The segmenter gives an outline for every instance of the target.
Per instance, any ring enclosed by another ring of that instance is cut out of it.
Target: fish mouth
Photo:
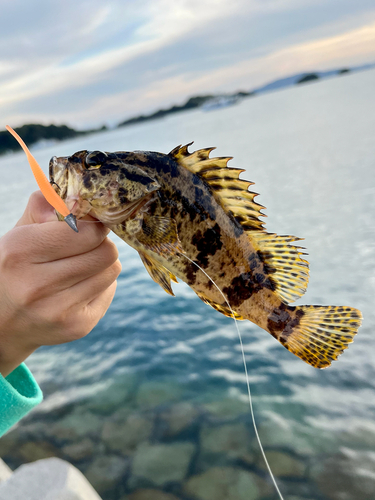
[[[67,206],[71,214],[75,216],[77,219],[81,219],[86,215],[92,210],[90,203],[85,200],[83,200],[77,195],[72,195],[74,196],[70,196],[65,199],[65,203]]]
[[[50,183],[55,189],[55,190],[64,201],[70,213],[78,219],[82,219],[93,209],[89,202],[82,197],[80,188],[82,180],[82,166],[77,162],[71,164],[69,161],[69,157],[58,157],[55,156],[51,158],[49,165],[49,171]]]

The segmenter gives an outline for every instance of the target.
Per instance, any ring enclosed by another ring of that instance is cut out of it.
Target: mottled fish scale
[[[190,153],[187,145],[177,147],[167,155],[155,152],[122,152],[110,153],[81,151],[69,157],[52,159],[50,166],[51,183],[68,204],[73,198],[77,218],[89,213],[98,219],[139,252],[141,258],[152,279],[173,296],[171,282],[179,278],[186,282],[203,301],[226,316],[232,315],[227,303],[207,275],[213,280],[226,297],[237,319],[248,319],[269,332],[287,349],[311,365],[320,368],[328,366],[352,341],[361,323],[361,313],[354,308],[327,306],[294,306],[287,305],[303,295],[308,284],[309,272],[302,248],[293,244],[301,238],[266,233],[262,219],[264,207],[254,201],[257,194],[248,189],[254,183],[238,178],[244,170],[227,166],[230,157],[209,157],[214,148],[203,149]]]

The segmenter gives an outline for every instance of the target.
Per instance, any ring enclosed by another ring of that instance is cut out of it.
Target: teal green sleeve
[[[0,437],[12,426],[22,418],[34,407],[42,401],[43,395],[40,388],[25,364],[22,364],[5,378],[0,373]]]

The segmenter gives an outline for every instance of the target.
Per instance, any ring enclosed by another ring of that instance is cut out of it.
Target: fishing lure
[[[63,200],[56,192],[53,188],[39,165],[36,160],[30,152],[23,140],[21,138],[10,126],[6,125],[6,128],[17,141],[25,152],[34,176],[39,187],[46,200],[56,211],[62,215],[66,223],[76,232],[78,232],[76,216],[71,213]]]

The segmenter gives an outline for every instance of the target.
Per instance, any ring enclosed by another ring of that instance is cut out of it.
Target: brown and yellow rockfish
[[[255,194],[247,189],[252,183],[238,178],[242,170],[226,166],[229,158],[209,158],[212,147],[189,153],[188,146],[174,148],[168,155],[155,152],[118,152],[112,153],[80,151],[69,157],[52,158],[50,162],[50,182],[75,215],[80,218],[89,213],[137,250],[151,278],[172,296],[171,281],[177,282],[176,276],[187,283],[203,301],[226,316],[232,316],[231,311],[220,292],[206,276],[211,277],[225,296],[237,319],[248,319],[270,333],[287,349],[314,367],[326,368],[352,341],[362,320],[361,312],[351,307],[319,306],[288,306],[304,293],[308,282],[308,265],[301,248],[292,244],[300,238],[266,233],[261,219],[263,207],[254,201]]]

